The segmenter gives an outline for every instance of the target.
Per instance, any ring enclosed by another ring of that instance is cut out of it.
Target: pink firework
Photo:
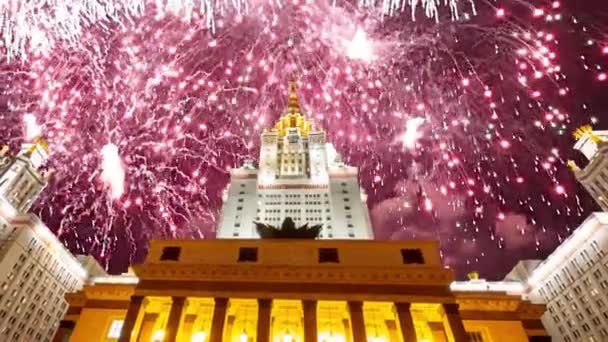
[[[133,0],[125,7],[112,8],[109,21],[102,14],[74,31],[60,32],[10,24],[11,32],[23,34],[4,45],[5,56],[13,58],[1,65],[2,102],[0,136],[14,146],[27,138],[24,120],[34,121],[51,145],[50,167],[57,173],[35,208],[73,251],[92,253],[116,270],[144,256],[146,241],[152,237],[207,238],[213,234],[229,169],[258,154],[259,136],[285,110],[288,78],[296,75],[305,113],[327,132],[348,163],[358,166],[373,214],[387,208],[390,222],[375,221],[379,237],[439,237],[448,264],[460,256],[475,268],[489,251],[505,249],[507,237],[496,239],[496,223],[517,214],[528,218],[533,229],[526,229],[530,242],[547,241],[548,248],[568,232],[566,227],[551,228],[555,216],[574,223],[590,205],[572,192],[575,182],[565,171],[563,149],[569,147],[569,131],[584,120],[583,114],[569,115],[574,88],[565,69],[576,64],[559,56],[560,35],[572,26],[585,40],[600,38],[599,30],[584,29],[572,21],[558,2],[540,8],[518,1],[497,6],[484,2],[448,2],[448,6],[411,8],[406,1],[394,1],[384,5],[365,1],[358,7],[347,2],[299,1],[284,2],[244,1],[231,8],[189,6],[189,1],[175,1],[176,9]],[[598,61],[588,72],[599,82],[605,72]],[[462,250],[463,240],[481,244],[477,250]],[[26,7],[3,11],[5,16],[30,10]],[[598,42],[595,54],[605,56],[605,48]],[[432,220],[430,231],[416,221]],[[401,204],[391,207],[386,202],[395,199]],[[425,10],[430,18],[414,14]],[[82,14],[74,14],[73,20],[82,20]],[[73,32],[71,39],[60,39]]]

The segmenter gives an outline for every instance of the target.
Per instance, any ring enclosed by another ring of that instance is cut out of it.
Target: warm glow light
[[[158,330],[154,332],[152,339],[153,342],[159,342],[163,340],[164,338],[164,334],[165,334],[164,330]]]
[[[293,337],[289,334],[285,334],[283,337],[283,342],[291,342],[293,341]]]
[[[371,342],[387,342],[385,338],[381,337],[375,337],[368,340]]]
[[[345,338],[340,334],[336,334],[331,332],[323,332],[318,335],[318,339],[321,341],[332,342],[345,342]]]
[[[208,335],[204,332],[196,332],[192,337],[191,342],[204,342],[207,336]]]
[[[247,342],[248,340],[248,335],[246,333],[242,333],[239,337],[239,342]]]

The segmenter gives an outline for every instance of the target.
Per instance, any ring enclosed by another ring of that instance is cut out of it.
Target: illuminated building
[[[546,304],[547,310],[542,317],[542,322],[555,342],[594,341],[608,341],[608,255],[608,213],[599,212],[591,215],[543,261],[535,260],[525,260],[518,263],[505,279],[522,282],[526,289],[526,297],[535,302]],[[608,139],[608,131],[595,131],[589,126],[583,126],[575,131],[574,136],[577,140],[574,147],[586,156],[590,163],[582,170],[572,160],[568,164],[578,180],[604,210],[608,210]]]
[[[587,166],[581,169],[571,160],[569,164],[577,179],[587,190],[604,211],[608,210],[608,131],[593,131],[591,126],[583,126],[575,131],[574,135],[577,140],[575,148],[585,155],[589,162]]]
[[[536,266],[528,261],[521,261],[507,277],[507,279],[522,281],[526,287],[527,297],[534,302],[546,303],[547,310],[542,317],[542,322],[555,342],[594,341],[608,341],[608,253],[608,213],[595,213],[590,216],[550,255]]]
[[[40,169],[47,157],[45,141],[39,140],[35,143],[25,145],[16,157],[9,156],[7,147],[0,150],[0,341],[30,341],[51,342],[67,310],[68,305],[64,297],[66,293],[80,289],[86,280],[89,273],[100,274],[104,271],[89,257],[74,258],[49,229],[34,215],[27,213],[31,205],[45,186],[47,177]]]
[[[331,144],[327,143],[325,132],[314,128],[301,112],[296,92],[295,82],[291,82],[288,109],[272,129],[265,131],[261,137],[261,144],[259,168],[250,162],[231,171],[231,180],[225,196],[221,220],[217,234],[217,238],[259,238],[253,221],[278,224],[290,216],[297,224],[323,224],[322,239],[368,239],[373,237],[365,195],[359,187],[357,168],[345,165]]]
[[[437,241],[373,241],[367,208],[357,180],[357,169],[343,165],[325,140],[325,132],[314,130],[301,114],[294,83],[291,83],[288,111],[274,128],[263,133],[259,169],[251,163],[231,171],[231,179],[216,240],[151,240],[148,256],[143,264],[133,266],[133,274],[95,279],[78,293],[66,295],[71,306],[63,322],[64,326],[73,326],[74,330],[64,330],[57,338],[74,342],[117,341],[194,342],[381,342],[387,341],[422,342],[508,341],[547,341],[547,336],[539,319],[545,308],[522,299],[522,288],[519,282],[486,282],[481,280],[454,282],[453,272],[442,266]]]
[[[454,282],[453,272],[441,265],[437,241],[377,241],[363,240],[219,239],[215,240],[173,240],[152,241],[146,262],[133,267],[134,275],[107,277],[84,287],[82,291],[67,296],[70,308],[64,320],[75,326],[70,341],[177,341],[183,342],[202,341],[264,341],[283,342],[342,341],[346,342],[391,341],[463,342],[470,341],[548,341],[540,320],[544,307],[522,299],[523,288],[519,282],[486,282],[482,280]]]

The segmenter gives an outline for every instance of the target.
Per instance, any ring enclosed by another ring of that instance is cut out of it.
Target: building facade
[[[591,215],[544,260],[523,260],[517,264],[505,279],[513,281],[521,281],[526,290],[526,297],[534,302],[546,304],[547,310],[542,317],[542,322],[555,342],[592,341],[608,341],[608,213],[598,212]],[[577,141],[574,147],[588,159],[588,164],[582,169],[572,161],[568,163],[576,177],[604,211],[608,210],[608,141],[608,131],[594,131],[591,126],[583,126],[575,131],[574,136]]]
[[[399,342],[532,341],[549,341],[539,319],[545,308],[522,299],[522,289],[519,283],[453,282],[453,273],[441,265],[437,241],[286,240],[216,240],[152,241],[146,263],[134,267],[135,276],[108,278],[84,287],[82,291],[67,296],[70,307],[64,320],[74,326],[73,332],[65,332],[71,342],[122,341],[238,342],[287,341]]]
[[[526,287],[527,297],[534,302],[546,304],[547,310],[542,317],[542,322],[555,342],[565,342],[584,341],[593,342],[608,341],[608,213],[595,213],[590,216],[550,255],[536,267],[528,261],[520,262],[506,279],[521,280]],[[522,272],[526,268],[529,272]]]
[[[279,224],[287,217],[291,217],[299,226],[306,223],[310,225],[323,224],[321,239],[371,239],[373,235],[365,195],[359,185],[357,168],[345,165],[331,144],[327,143],[325,132],[314,128],[301,112],[296,92],[296,83],[291,81],[288,109],[273,128],[264,132],[261,137],[259,167],[250,162],[231,171],[231,180],[225,195],[221,219],[217,234],[217,238],[259,238],[253,222],[262,222],[270,224]]]
[[[585,188],[603,210],[608,212],[608,131],[593,131],[591,126],[583,126],[575,131],[574,135],[577,140],[575,148],[585,155],[589,162],[587,166],[582,169],[577,166],[574,162],[570,161],[569,164],[577,179]]]
[[[89,270],[95,274],[100,274],[99,269],[92,268],[92,264],[98,265],[87,257],[80,258],[89,266],[83,267],[79,261],[69,253],[55,236],[35,215],[27,214],[29,208],[46,184],[47,175],[39,170],[47,158],[46,144],[41,139],[35,143],[24,145],[20,153],[15,157],[7,156],[7,148],[0,149],[0,341],[32,341],[51,342],[68,307],[64,294],[80,289],[86,280]]]

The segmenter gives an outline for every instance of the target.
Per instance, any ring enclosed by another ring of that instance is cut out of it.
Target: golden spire
[[[293,77],[289,84],[289,95],[287,112],[280,117],[273,130],[280,133],[278,134],[283,137],[287,134],[287,128],[299,128],[301,136],[307,136],[308,132],[312,130],[312,123],[306,120],[306,119],[302,113],[297,94],[297,83]]]
[[[35,143],[48,152],[49,148],[48,140],[47,142],[44,138],[39,137],[35,139]]]
[[[47,152],[48,152],[49,148],[49,144],[48,143],[44,138],[38,137],[36,138],[35,138],[32,145],[28,148],[27,152],[30,153],[31,153],[39,146]]]
[[[295,113],[300,113],[300,108],[299,101],[297,95],[297,82],[293,78],[289,83],[289,90],[288,109],[288,113],[292,114]]]
[[[570,159],[567,163],[568,167],[574,172],[576,172],[580,171],[580,169],[578,165],[577,165],[575,161],[571,160]]]
[[[591,125],[585,125],[578,128],[573,132],[573,136],[576,140],[580,140],[584,135],[589,134],[590,139],[596,144],[598,144],[603,141],[602,140],[601,138],[593,133],[593,129]]]

